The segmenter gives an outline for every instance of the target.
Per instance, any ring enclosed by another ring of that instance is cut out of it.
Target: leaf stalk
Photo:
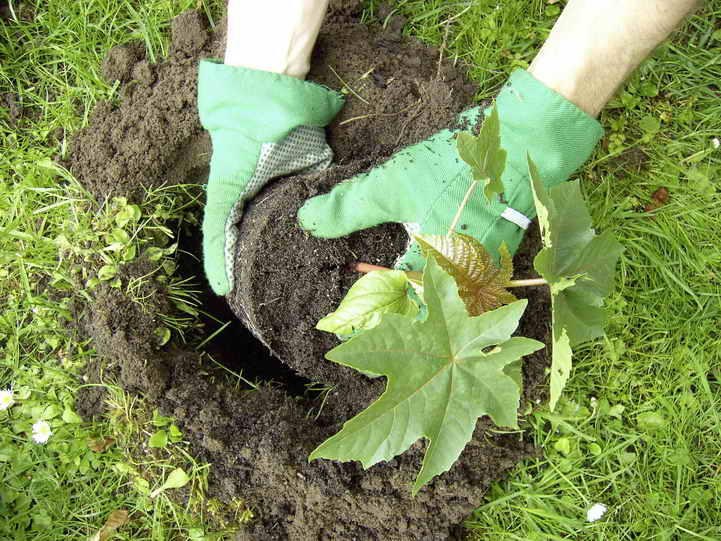
[[[545,279],[541,278],[537,278],[533,279],[515,280],[508,281],[507,287],[522,287],[537,286],[548,285],[548,283]]]
[[[478,180],[474,180],[469,187],[461,203],[458,208],[451,224],[448,231],[447,236],[450,237],[455,231],[456,226],[467,203],[469,199],[479,182]]]
[[[350,270],[361,273],[369,273],[373,271],[388,271],[393,270],[387,267],[379,266],[362,262],[356,262],[349,265]]]

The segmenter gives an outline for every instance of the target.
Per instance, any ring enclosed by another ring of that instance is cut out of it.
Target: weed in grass
[[[113,98],[115,90],[100,79],[101,58],[112,45],[141,37],[156,58],[165,53],[169,18],[196,3],[155,1],[138,4],[105,2],[71,5],[53,1],[31,9],[25,16],[0,22],[0,94],[11,98],[14,110],[0,109],[0,180],[0,296],[4,303],[0,318],[0,340],[5,354],[0,361],[0,389],[13,388],[12,401],[6,399],[0,417],[0,504],[3,508],[0,537],[10,539],[83,539],[99,533],[117,511],[127,510],[130,521],[115,528],[124,538],[165,540],[174,536],[204,540],[219,538],[202,525],[202,513],[191,519],[188,508],[168,500],[173,491],[192,490],[203,501],[205,466],[179,461],[190,480],[184,489],[169,489],[150,500],[137,489],[142,486],[127,459],[129,442],[120,423],[83,424],[73,409],[80,369],[92,356],[92,350],[68,335],[66,323],[71,319],[70,294],[83,295],[99,281],[118,287],[132,287],[116,281],[120,267],[139,258],[152,241],[157,242],[173,219],[173,211],[186,222],[189,214],[187,188],[169,189],[155,199],[155,209],[143,207],[140,219],[135,208],[119,201],[93,202],[65,171],[51,161],[67,151],[67,133],[83,124],[94,102]],[[163,454],[146,470],[148,487],[158,488],[173,462]],[[186,301],[193,290],[186,284],[172,283],[175,298]],[[168,274],[162,264],[176,256],[168,250],[158,262],[159,271]],[[168,426],[169,441],[181,437]],[[36,438],[47,439],[44,444],[33,442],[33,424]],[[187,203],[168,204],[172,197]],[[207,8],[217,14],[218,4]],[[172,450],[182,442],[167,444]]]

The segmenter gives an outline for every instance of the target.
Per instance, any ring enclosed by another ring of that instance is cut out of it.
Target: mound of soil
[[[471,103],[474,89],[453,65],[439,61],[439,53],[401,35],[402,21],[396,19],[384,29],[372,29],[358,23],[358,2],[335,2],[322,29],[309,78],[336,89],[351,86],[347,105],[327,131],[337,164],[317,177],[281,179],[258,196],[246,212],[242,230],[256,239],[241,249],[235,289],[229,298],[233,311],[261,336],[274,355],[237,322],[199,353],[191,346],[172,343],[158,348],[154,336],[158,314],[173,310],[164,285],[146,278],[143,307],[114,288],[98,286],[93,302],[77,307],[80,330],[92,338],[106,373],[113,373],[127,390],[143,393],[167,415],[173,415],[192,444],[195,457],[212,463],[210,494],[227,502],[239,497],[253,508],[257,519],[238,535],[238,539],[275,540],[381,540],[454,539],[462,537],[461,522],[480,500],[489,484],[535,449],[516,435],[489,432],[490,422],[480,419],[472,440],[455,465],[412,499],[409,490],[420,465],[426,443],[418,441],[403,455],[365,471],[358,463],[307,462],[309,452],[380,395],[384,384],[324,360],[322,354],[338,342],[334,337],[313,328],[318,319],[333,309],[357,277],[345,268],[362,253],[366,261],[390,266],[407,245],[403,231],[390,224],[331,241],[307,237],[295,224],[296,209],[306,198],[355,173],[382,161],[395,151],[450,125],[456,114]],[[121,102],[96,106],[90,125],[76,134],[67,166],[100,201],[119,194],[140,202],[149,188],[169,184],[206,182],[211,147],[196,117],[196,74],[198,58],[223,56],[224,24],[211,34],[203,16],[192,10],[174,19],[170,54],[161,64],[149,64],[140,45],[132,44],[110,50],[102,69],[108,80],[120,80]],[[533,297],[519,331],[525,336],[548,341],[548,298],[544,291],[530,291]],[[525,399],[538,398],[547,358],[541,353],[524,360]],[[250,378],[268,381],[251,390],[225,380],[208,357]],[[78,396],[78,410],[89,418],[102,412],[102,391],[86,390]],[[527,241],[515,259],[519,276],[531,274],[531,257],[539,247]],[[222,300],[204,291],[204,309],[221,318],[232,315]],[[152,263],[142,260],[122,269],[125,279],[146,275]],[[333,386],[326,396],[302,392],[309,381]],[[199,254],[197,232],[179,240],[182,249]],[[197,262],[181,262],[180,273],[197,273]],[[526,237],[538,239],[537,230]]]

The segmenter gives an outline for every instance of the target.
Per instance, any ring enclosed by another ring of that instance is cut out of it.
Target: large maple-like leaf
[[[324,458],[342,461],[357,460],[366,468],[400,454],[422,436],[430,440],[421,469],[413,488],[413,494],[434,477],[448,470],[470,440],[478,418],[487,414],[498,426],[516,426],[520,393],[514,361],[545,346],[541,343],[527,338],[511,337],[526,306],[526,301],[522,300],[476,317],[469,317],[452,278],[431,258],[427,262],[423,276],[424,298],[429,312],[425,320],[415,321],[397,314],[383,314],[379,325],[338,346],[326,354],[327,359],[363,372],[387,377],[387,388],[378,400],[346,423],[339,432],[324,442],[310,454],[309,460]]]
[[[454,233],[450,235],[434,235],[420,234],[414,236],[425,257],[433,257],[440,266],[456,280],[459,294],[471,316],[476,316],[517,300],[506,288],[513,274],[512,258],[504,243],[500,248],[500,267],[496,266],[490,254],[478,240],[468,235]]]
[[[534,267],[550,284],[552,303],[553,349],[552,354],[550,406],[553,410],[570,375],[572,363],[572,347],[602,335],[607,315],[602,307],[603,299],[612,292],[616,263],[623,249],[609,230],[597,236],[592,228],[592,221],[581,192],[578,181],[561,183],[547,191],[541,182],[537,168],[529,156],[528,164],[533,194],[544,246],[534,260]]]
[[[494,193],[502,193],[504,188],[501,178],[506,162],[506,151],[500,148],[500,122],[497,110],[494,106],[490,115],[486,117],[477,136],[464,132],[460,132],[457,137],[457,148],[460,156],[471,168],[473,175],[473,180],[484,182],[484,194],[489,201]]]

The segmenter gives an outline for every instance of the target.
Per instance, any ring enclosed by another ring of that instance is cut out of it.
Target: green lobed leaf
[[[414,236],[426,258],[433,257],[440,266],[455,279],[458,286],[459,295],[466,305],[469,315],[476,316],[517,300],[506,288],[513,274],[512,259],[505,243],[500,246],[501,266],[497,267],[494,263],[492,257],[478,240],[468,235],[454,233],[450,235],[434,235],[420,234]]]
[[[418,306],[407,294],[408,278],[403,271],[393,270],[371,271],[359,279],[350,289],[336,311],[321,319],[315,327],[319,330],[340,334],[352,334],[357,331],[373,327],[378,321],[378,315],[386,313],[395,313],[414,318],[418,312]]]
[[[342,430],[324,442],[310,454],[309,460],[324,458],[342,461],[359,460],[367,468],[381,461],[387,461],[408,449],[418,438],[430,439],[421,470],[412,489],[414,495],[435,476],[448,470],[470,440],[478,418],[487,414],[498,426],[516,426],[520,392],[516,382],[517,370],[512,364],[520,358],[544,347],[542,343],[527,338],[511,337],[528,302],[522,300],[476,317],[469,316],[453,279],[430,257],[423,275],[424,298],[428,309],[427,319],[419,322],[394,313],[384,314],[378,326],[358,335],[327,353],[327,359],[363,372],[387,377],[387,388],[379,399],[362,412],[345,423]]]
[[[541,182],[537,167],[528,156],[529,174],[544,247],[534,259],[534,266],[541,276],[548,281],[551,291],[552,304],[553,348],[552,355],[550,408],[554,409],[570,373],[572,358],[572,347],[603,335],[606,321],[606,314],[602,307],[603,300],[612,291],[616,264],[623,248],[608,231],[597,236],[592,228],[592,221],[581,192],[578,181],[561,183],[547,191]]]
[[[471,167],[475,181],[483,181],[485,197],[490,201],[494,193],[499,194],[503,192],[504,188],[501,178],[506,162],[506,151],[500,148],[500,119],[495,106],[490,114],[486,117],[480,129],[478,137],[466,132],[460,132],[457,137],[457,146],[460,157]]]

